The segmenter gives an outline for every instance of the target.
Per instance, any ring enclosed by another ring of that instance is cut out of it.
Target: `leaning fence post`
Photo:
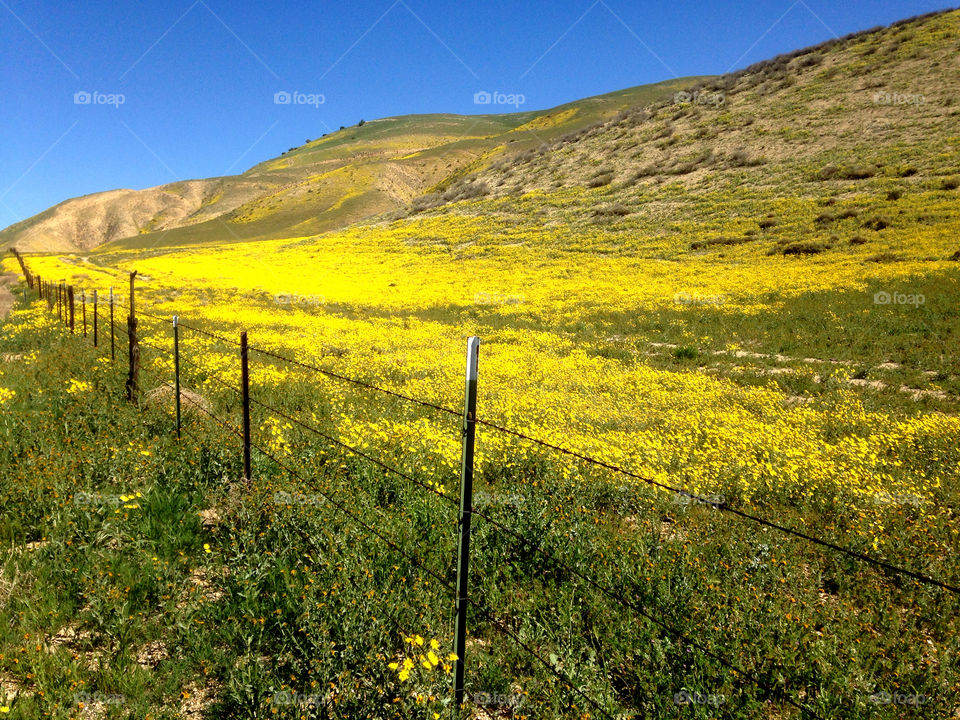
[[[111,360],[115,362],[115,346],[114,313],[114,299],[113,286],[110,289],[109,303],[110,311],[110,327],[111,349]]]
[[[479,337],[473,336],[468,339],[464,407],[462,426],[461,493],[459,524],[459,548],[458,552],[455,643],[454,651],[456,655],[454,689],[455,708],[462,707],[464,696],[466,629],[468,602],[469,556],[470,544],[472,508],[472,496],[478,369]]]
[[[67,289],[68,310],[65,310],[64,321],[69,324],[71,334],[74,334],[74,289],[72,285]]]
[[[248,359],[248,347],[247,332],[243,331],[240,336],[241,344],[241,370],[243,429],[243,449],[244,479],[248,485],[252,478],[251,466],[251,447],[250,414],[249,378]]]
[[[129,362],[128,377],[126,382],[127,400],[134,403],[137,399],[139,390],[138,385],[140,353],[137,335],[137,319],[135,313],[135,278],[138,271],[132,271],[129,278],[130,286],[128,325],[128,358]]]
[[[181,413],[180,380],[180,363],[179,340],[179,329],[178,316],[174,314],[173,319],[174,347],[175,393],[176,421],[177,438],[181,439]]]
[[[93,344],[95,348],[98,346],[98,292],[95,288],[93,292]]]

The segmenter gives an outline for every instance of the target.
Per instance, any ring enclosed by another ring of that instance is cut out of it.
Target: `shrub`
[[[731,246],[748,243],[756,239],[748,236],[741,237],[727,236],[720,236],[722,237],[708,238],[692,242],[690,246],[691,250],[707,249],[716,246]]]
[[[944,190],[952,190],[957,189],[960,185],[960,177],[952,177],[943,180],[941,187]]]
[[[784,255],[808,255],[820,253],[833,247],[829,244],[813,241],[799,241],[787,244],[779,251]]]
[[[618,203],[598,208],[594,212],[594,216],[600,217],[607,216],[626,216],[632,212],[628,206]]]
[[[861,235],[857,235],[850,238],[849,241],[850,245],[860,245],[865,244],[869,241]]]
[[[898,262],[904,260],[899,254],[887,251],[870,256],[865,259],[868,261],[877,263]]]
[[[952,261],[956,262],[960,262],[960,250],[959,250],[954,253],[954,254],[950,256],[949,260]]]
[[[863,225],[866,228],[878,231],[890,226],[891,222],[889,219],[883,216],[873,216],[865,221]]]
[[[608,185],[612,182],[614,175],[614,170],[606,168],[595,173],[587,183],[587,188],[595,188]]]
[[[891,189],[886,195],[886,199],[890,201],[895,201],[900,199],[903,195],[903,191],[900,189]]]
[[[759,229],[767,229],[773,227],[777,224],[776,220],[772,218],[766,218],[758,222]]]

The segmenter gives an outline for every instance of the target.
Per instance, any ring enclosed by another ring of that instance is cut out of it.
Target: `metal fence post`
[[[95,348],[98,347],[98,292],[95,288],[93,292],[93,344]]]
[[[251,447],[250,414],[249,380],[248,357],[248,347],[247,332],[243,331],[240,336],[241,344],[241,373],[243,425],[243,451],[244,479],[248,485],[252,478],[251,466]]]
[[[114,299],[113,286],[110,289],[109,303],[110,313],[110,327],[111,349],[111,360],[115,362],[115,335],[114,312]]]
[[[128,328],[128,356],[129,366],[126,384],[127,396],[128,401],[133,402],[137,401],[139,390],[138,386],[140,353],[137,335],[137,321],[135,313],[135,278],[138,271],[132,271],[129,277],[130,288],[129,305],[129,312],[127,324]]]
[[[454,693],[455,708],[459,709],[463,703],[464,695],[466,628],[468,601],[469,557],[471,529],[475,434],[478,371],[479,337],[472,336],[468,339],[467,352],[464,411],[462,425],[461,492],[459,524],[459,548],[458,553],[455,644],[454,650],[457,657],[455,664]]]
[[[181,439],[181,413],[180,380],[180,362],[179,339],[179,331],[178,316],[174,314],[173,319],[174,347],[175,393],[176,423],[177,439]]]

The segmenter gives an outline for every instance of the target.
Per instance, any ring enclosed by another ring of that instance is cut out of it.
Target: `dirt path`
[[[10,310],[14,304],[15,300],[13,295],[9,287],[18,281],[18,276],[12,273],[0,274],[0,319],[5,319]]]

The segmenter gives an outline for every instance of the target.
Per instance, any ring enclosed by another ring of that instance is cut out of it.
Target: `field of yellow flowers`
[[[544,228],[524,216],[526,202],[582,211],[596,195],[564,193],[463,206],[446,217],[420,216],[286,241],[94,252],[88,256],[29,256],[32,273],[99,292],[102,339],[108,289],[117,293],[118,358],[123,359],[127,272],[136,269],[143,363],[144,416],[122,409],[143,440],[105,421],[79,452],[69,432],[24,411],[50,402],[61,413],[116,414],[124,373],[79,333],[67,338],[38,304],[15,312],[3,348],[45,368],[5,383],[4,402],[33,429],[7,433],[8,457],[40,452],[34,433],[71,451],[37,459],[55,479],[45,485],[16,472],[4,482],[21,496],[6,508],[10,544],[21,546],[31,522],[72,544],[78,519],[55,514],[54,502],[81,494],[121,498],[98,521],[139,518],[119,546],[186,531],[191,551],[157,577],[209,600],[176,635],[125,630],[122,618],[184,601],[161,587],[129,605],[112,581],[73,601],[67,618],[12,617],[17,631],[56,637],[66,623],[99,634],[88,650],[130,631],[136,640],[108,646],[120,669],[153,641],[184,650],[160,663],[177,692],[204,696],[209,717],[295,716],[312,703],[316,716],[391,717],[417,712],[449,716],[450,595],[455,545],[460,430],[458,418],[276,359],[260,349],[457,411],[462,403],[465,339],[481,336],[479,409],[483,419],[956,585],[956,511],[960,472],[957,359],[948,344],[956,335],[958,274],[942,227],[916,236],[897,263],[871,263],[857,244],[837,257],[771,255],[752,244],[690,252],[703,229],[674,228],[680,238],[665,239],[633,220],[618,228]],[[784,696],[831,718],[899,717],[906,697],[916,717],[950,717],[960,682],[955,664],[957,601],[949,593],[888,573],[624,476],[481,425],[477,443],[477,508],[513,533],[477,519],[468,670],[471,716],[560,717],[802,717]],[[250,336],[255,456],[254,485],[238,484],[239,331]],[[180,316],[187,442],[178,446],[171,438],[172,315]],[[16,674],[17,646],[5,644],[0,669],[21,687],[40,687],[36,670]],[[119,674],[109,682],[75,679],[76,688],[129,698]],[[165,695],[144,691],[137,712],[174,713]],[[818,210],[812,201],[777,208],[782,225]],[[119,475],[102,468],[130,456],[144,467]],[[70,549],[34,560],[38,565],[65,563]],[[343,445],[389,464],[403,476],[386,471]],[[877,242],[903,247],[904,237],[887,231]],[[98,602],[118,626],[91,618]],[[182,502],[168,495],[184,481],[190,489]],[[52,707],[35,692],[26,708]],[[38,650],[30,668],[54,661]],[[620,594],[611,598],[577,572]],[[87,467],[76,486],[73,464]]]

